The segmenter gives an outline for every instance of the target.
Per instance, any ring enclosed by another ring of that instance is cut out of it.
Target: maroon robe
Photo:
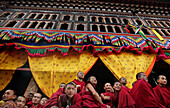
[[[120,108],[135,108],[135,102],[127,90],[128,89],[126,89],[122,87],[119,93],[118,106]]]
[[[45,107],[40,104],[37,105],[39,106],[34,107],[33,105],[30,107],[28,108],[43,108]]]
[[[160,107],[158,105],[158,103],[154,94],[154,92],[152,86],[146,81],[142,79],[138,80],[137,80],[130,92],[130,93],[132,97],[136,103],[136,108],[141,108],[152,107],[156,108]]]
[[[82,107],[85,108],[107,108],[106,104],[101,104],[97,101],[95,100],[91,92],[90,91],[86,91],[85,88],[87,87],[84,87],[80,94],[82,97]],[[92,83],[93,88],[94,87],[95,90],[95,87]],[[88,83],[92,84],[90,82],[85,83],[87,84]]]
[[[59,100],[57,100],[60,95],[65,94],[64,89],[65,88],[60,88],[54,93],[53,93],[51,97],[50,96],[50,100],[49,98],[48,100],[44,106],[44,108],[49,108],[53,106],[57,106],[57,101]]]
[[[70,104],[69,108],[81,108],[82,106],[81,107],[82,101],[82,99],[80,95],[79,94],[75,94],[72,101],[71,102],[71,106]],[[66,94],[62,94],[64,95],[60,95],[60,98],[62,106],[61,108],[65,108],[67,105],[67,98]]]
[[[123,88],[129,92],[129,94],[131,89],[127,88],[129,87],[123,86],[121,87]]]
[[[157,100],[158,100],[159,104],[161,104],[166,107],[169,108],[170,108],[170,88],[168,87],[161,87],[158,85],[154,88],[154,92]]]
[[[110,96],[110,97],[114,95],[114,93],[112,92],[104,92],[106,93],[101,93],[105,96]],[[111,100],[103,100],[103,102],[107,105],[112,106],[112,104]]]
[[[74,79],[73,82],[75,82],[76,85],[80,85],[82,87],[78,87],[77,90],[78,93],[82,90],[85,84],[85,82],[84,81],[80,81],[76,79]]]

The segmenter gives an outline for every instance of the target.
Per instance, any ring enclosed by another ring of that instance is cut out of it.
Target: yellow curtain
[[[26,63],[28,55],[27,57],[27,53],[21,50],[8,50],[8,49],[0,53],[0,91],[4,89],[8,84],[11,80],[14,73],[17,68],[20,67]]]
[[[52,93],[53,93],[59,88],[59,84],[63,82],[66,83],[70,82],[71,81],[76,78],[76,76],[77,72],[81,71],[85,72],[89,70],[97,60],[98,58],[93,56],[93,55],[90,51],[86,50],[87,51],[84,51],[80,54],[77,52],[72,51],[66,56],[61,55],[60,52],[49,53],[44,57],[28,57],[31,71],[35,80],[42,91],[49,97],[50,97]]]
[[[130,89],[132,87],[132,83],[136,80],[136,74],[140,72],[146,72],[148,69],[150,65],[154,59],[156,55],[154,54],[150,54],[143,52],[143,54],[141,55],[128,52],[122,52],[119,54],[113,54],[109,55],[105,52],[101,52],[97,54],[102,61],[114,75],[117,79],[122,78],[120,77],[125,77],[127,80],[127,85]]]
[[[170,65],[170,59],[164,59],[164,61]]]

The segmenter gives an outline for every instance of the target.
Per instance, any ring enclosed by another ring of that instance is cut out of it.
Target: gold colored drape
[[[78,52],[71,51],[73,52],[69,52],[67,56],[63,56],[60,52],[49,53],[44,57],[28,57],[31,71],[35,80],[40,88],[46,95],[50,97],[52,93],[53,93],[59,88],[59,84],[63,82],[66,83],[67,83],[74,80],[76,77],[77,72],[81,71],[85,72],[89,70],[97,60],[98,58],[93,56],[93,55],[90,51],[86,50],[87,51],[83,51],[80,55]]]
[[[170,59],[164,59],[164,61],[170,65]]]
[[[127,80],[127,85],[130,89],[132,87],[132,83],[136,80],[136,74],[140,72],[146,72],[151,64],[153,60],[154,60],[156,55],[154,54],[150,54],[143,52],[143,54],[141,55],[136,54],[124,51],[119,54],[113,54],[109,55],[105,52],[102,52],[98,53],[98,55],[99,57],[106,66],[114,75],[117,79],[122,78],[120,77],[125,77]]]
[[[17,68],[20,67],[26,63],[27,59],[27,53],[21,50],[8,50],[8,49],[0,53],[0,91],[4,89],[8,84],[11,80],[14,73]]]

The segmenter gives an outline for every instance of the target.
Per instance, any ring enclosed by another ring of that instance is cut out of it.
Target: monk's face
[[[97,84],[97,80],[93,75],[90,79],[90,81],[91,83],[96,85]]]
[[[77,75],[78,78],[83,79],[84,79],[84,73],[80,71]]]
[[[127,83],[127,81],[125,77],[123,77],[120,79],[120,83],[124,85],[128,84]]]
[[[43,96],[39,93],[35,93],[32,99],[32,103],[35,104],[39,104],[41,100],[41,96]]]
[[[148,79],[145,73],[141,73],[140,76],[139,80],[140,79],[145,79],[143,80],[148,81]]]
[[[44,106],[46,103],[48,99],[44,97],[44,98],[41,99],[40,104]]]
[[[3,100],[5,101],[12,100],[16,98],[16,95],[14,95],[14,91],[12,90],[6,90],[2,97]]]
[[[69,84],[68,86],[67,84],[65,91],[66,95],[70,98],[72,98],[76,92],[76,89],[74,85]]]
[[[16,101],[15,103],[16,103],[17,108],[24,108],[24,107],[26,103],[26,99],[24,97],[20,96],[19,96]]]
[[[63,88],[67,85],[63,83],[64,84],[60,84],[59,88]]]
[[[29,93],[27,97],[29,101],[31,101],[34,95],[31,93]]]
[[[164,86],[168,83],[167,82],[166,76],[162,75],[158,77],[160,78],[156,81],[160,84],[158,85]]]
[[[119,82],[115,82],[114,86],[113,87],[115,91],[120,91],[121,89],[121,83]]]
[[[104,88],[106,92],[110,92],[112,87],[110,83],[106,83]]]

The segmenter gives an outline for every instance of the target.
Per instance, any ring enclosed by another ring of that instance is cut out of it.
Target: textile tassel
[[[129,34],[130,32],[127,28],[128,25],[127,24],[124,28]]]
[[[3,40],[10,40],[9,36],[6,34],[5,34],[2,39]]]
[[[158,38],[162,41],[164,40],[160,34],[152,28],[153,29],[151,29]]]
[[[38,37],[37,37],[35,41],[36,44],[39,40],[40,40],[42,39]]]
[[[33,36],[29,36],[27,39],[27,41],[30,41]]]
[[[36,36],[35,34],[32,38],[32,42],[36,37]]]

